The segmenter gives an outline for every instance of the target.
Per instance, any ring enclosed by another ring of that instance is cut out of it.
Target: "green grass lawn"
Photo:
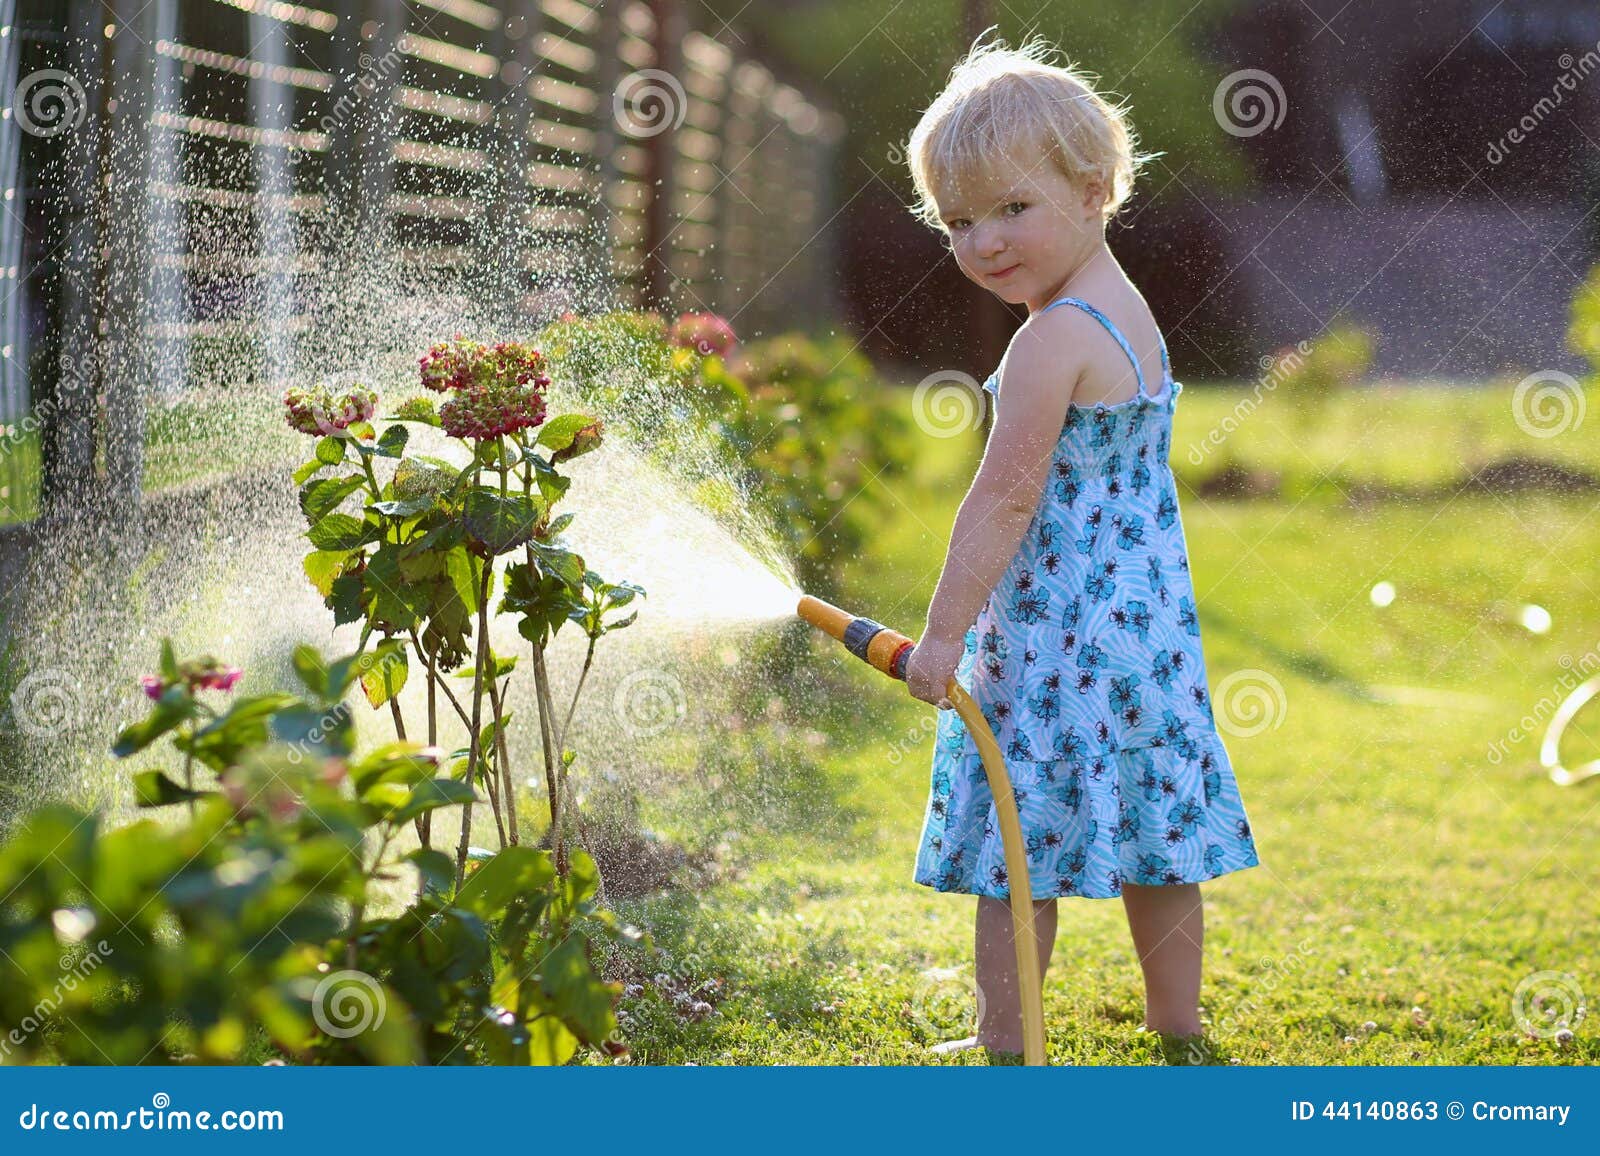
[[[1579,432],[1538,440],[1515,429],[1507,391],[1350,395],[1310,428],[1261,409],[1229,436],[1226,449],[1246,463],[1336,480],[1286,489],[1284,496],[1224,502],[1200,498],[1181,468],[1180,495],[1212,688],[1236,670],[1263,670],[1282,684],[1286,705],[1277,726],[1250,737],[1224,732],[1263,863],[1208,884],[1203,1012],[1217,1060],[1256,1064],[1568,1064],[1600,1061],[1594,1016],[1578,1020],[1568,1044],[1520,1032],[1511,1009],[1518,984],[1539,972],[1569,973],[1589,997],[1600,990],[1600,782],[1561,789],[1537,765],[1542,723],[1518,742],[1512,730],[1524,715],[1548,716],[1582,667],[1600,661],[1600,494],[1496,494],[1467,478],[1488,459],[1522,453],[1596,469],[1600,448]],[[812,666],[835,686],[835,705],[807,723],[821,766],[806,773],[805,822],[742,830],[731,881],[618,904],[625,916],[652,932],[660,954],[632,961],[643,981],[623,1000],[632,1063],[854,1064],[983,1063],[926,1056],[927,1045],[970,1032],[973,897],[939,894],[910,881],[927,791],[932,710],[822,639]],[[1142,988],[1120,901],[1065,899],[1044,999],[1052,1063],[1167,1063],[1141,1033]],[[926,442],[913,475],[896,483],[880,538],[850,574],[852,608],[915,635],[921,629],[952,521],[981,447],[974,438]],[[1338,476],[1461,486],[1437,500],[1388,500],[1351,509],[1340,496]],[[1233,407],[1229,394],[1192,388],[1180,400],[1173,461]],[[1567,732],[1568,765],[1594,757],[1600,722]],[[676,839],[706,837],[664,803],[646,819]],[[1554,624],[1534,635],[1514,619],[1523,602],[1544,607]],[[1376,607],[1368,592],[1381,580],[1395,585],[1393,605]],[[715,1010],[684,1014],[694,998]]]

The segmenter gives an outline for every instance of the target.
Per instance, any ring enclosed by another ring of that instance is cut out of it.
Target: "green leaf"
[[[169,688],[154,705],[151,712],[144,720],[124,728],[119,734],[112,748],[113,754],[120,758],[136,753],[184,722],[200,716],[199,706],[181,685]]]
[[[364,478],[360,475],[347,475],[340,477],[324,478],[306,483],[300,490],[299,499],[301,508],[310,523],[314,525],[336,509],[346,497],[364,485]]]
[[[476,799],[476,793],[470,785],[452,780],[433,778],[416,785],[403,805],[387,816],[391,823],[402,824],[427,812],[443,807],[462,804]]]
[[[525,494],[509,493],[503,497],[496,490],[480,487],[467,493],[463,516],[467,532],[494,555],[502,554],[531,539],[535,527],[546,509]]]
[[[213,791],[192,790],[177,783],[157,769],[137,773],[134,777],[135,799],[137,806],[143,808],[159,807],[202,798],[217,793]]]
[[[376,442],[375,451],[379,455],[392,458],[401,458],[409,437],[409,431],[405,426],[396,424],[388,427]]]
[[[307,534],[308,539],[320,550],[352,550],[377,540],[383,531],[380,526],[360,520],[350,515],[334,513],[324,517],[311,527]]]
[[[159,667],[163,680],[168,683],[177,682],[180,677],[180,671],[170,638],[164,638],[162,645],[159,662]]]
[[[346,574],[334,579],[325,603],[334,613],[336,626],[361,621],[365,613],[363,602],[365,588],[362,576],[357,574]]]
[[[323,551],[319,550],[306,554],[302,564],[304,572],[313,585],[325,599],[331,594],[333,584],[350,555],[350,551]]]
[[[564,414],[548,419],[540,428],[540,432],[535,444],[557,451],[567,449],[572,443],[577,433],[585,427],[594,423],[596,419],[591,416],[579,414]]]
[[[367,566],[367,587],[372,597],[371,612],[374,618],[389,623],[399,631],[404,631],[418,624],[428,609],[429,602],[427,585],[408,582],[401,569],[401,547],[386,543],[373,554]]]
[[[329,464],[318,459],[314,459],[303,464],[294,471],[292,476],[295,483],[300,486]]]
[[[407,518],[426,512],[435,505],[435,498],[431,496],[424,496],[415,498],[386,500],[369,504],[366,508],[390,517]]]
[[[518,845],[505,848],[486,861],[466,880],[456,898],[455,906],[471,912],[486,920],[491,920],[503,912],[507,904],[516,896],[545,890],[557,876],[551,852]]]
[[[541,646],[576,612],[581,614],[586,608],[584,602],[574,596],[570,587],[562,579],[521,562],[508,567],[506,573],[506,591],[500,609],[523,616],[518,624],[519,633],[531,642]]]
[[[233,701],[228,711],[197,730],[190,741],[178,740],[176,744],[180,750],[191,752],[206,765],[219,772],[238,762],[246,752],[267,741],[269,720],[279,711],[289,709],[302,701],[289,694],[271,693],[262,695],[239,697]]]
[[[457,598],[467,614],[476,614],[478,609],[479,582],[474,557],[463,547],[457,546],[446,555],[446,571]]]
[[[454,864],[449,856],[436,849],[417,849],[404,856],[404,861],[413,863],[417,868],[426,891],[440,895],[446,895],[454,880]]]
[[[367,698],[373,708],[378,708],[400,693],[407,680],[408,670],[408,657],[404,646],[397,644],[397,648],[388,657],[375,663],[372,668],[362,673],[360,681]],[[388,644],[383,644],[378,649],[381,653]]]
[[[346,439],[341,437],[326,436],[319,439],[316,444],[315,455],[317,460],[327,465],[337,465],[345,459],[345,453]]]
[[[540,984],[561,1018],[580,1038],[592,1043],[602,1040],[617,1028],[613,1009],[618,987],[601,981],[593,971],[586,953],[586,939],[581,935],[570,935],[546,956],[540,968]]]
[[[542,1015],[525,1026],[528,1034],[528,1064],[535,1066],[564,1066],[582,1042],[554,1015]]]
[[[555,575],[576,595],[582,591],[586,570],[583,558],[576,553],[561,547],[535,542],[529,546],[541,563],[544,570]]]
[[[389,638],[370,651],[358,651],[329,665],[325,697],[330,700],[340,699],[352,682],[371,674],[381,679],[385,670],[395,666],[406,667],[405,643]],[[403,674],[399,680],[403,686]]]
[[[299,644],[292,653],[292,665],[304,685],[314,694],[321,698],[326,698],[327,672],[327,665],[321,654],[313,647],[306,644]]]

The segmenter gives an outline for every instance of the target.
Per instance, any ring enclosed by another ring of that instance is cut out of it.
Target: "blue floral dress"
[[[1140,394],[1123,403],[1070,406],[1040,503],[1014,558],[967,634],[955,678],[973,695],[1004,752],[1025,836],[1032,898],[1119,896],[1124,884],[1175,885],[1202,881],[1258,864],[1256,848],[1229,758],[1214,723],[1186,546],[1169,459],[1173,409],[1183,385],[1173,379],[1162,339],[1163,388],[1151,397],[1129,342],[1105,315],[1084,301],[1065,296],[1046,307],[1073,304],[1103,324],[1134,365]],[[943,891],[1009,898],[1008,874],[990,788],[975,744],[955,710],[939,711],[931,784],[913,881]],[[998,370],[983,387],[998,394]]]

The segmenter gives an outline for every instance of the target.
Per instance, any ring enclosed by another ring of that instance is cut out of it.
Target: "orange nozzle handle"
[[[839,640],[854,654],[890,677],[903,680],[906,664],[915,645],[913,640],[870,619],[855,616],[820,599],[806,595],[800,598],[797,609],[799,617]]]

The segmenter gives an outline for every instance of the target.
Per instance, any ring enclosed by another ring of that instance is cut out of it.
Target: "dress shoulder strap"
[[[1059,305],[1070,304],[1084,311],[1101,323],[1122,349],[1134,368],[1140,394],[1146,394],[1141,367],[1131,345],[1115,324],[1101,311],[1087,302],[1073,297],[1061,297],[1047,305],[1041,312],[1047,312]],[[1170,376],[1170,371],[1165,343],[1158,329],[1158,339],[1160,346],[1164,376]]]

